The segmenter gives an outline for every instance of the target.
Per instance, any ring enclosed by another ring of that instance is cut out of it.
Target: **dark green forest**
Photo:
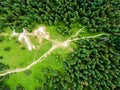
[[[120,88],[120,53],[116,52],[115,49],[115,47],[114,50],[110,47],[114,47],[115,43],[112,42],[112,45],[111,42],[112,41],[108,41],[104,42],[102,38],[104,37],[102,37],[95,40],[96,39],[87,39],[76,42],[77,46],[77,48],[74,48],[74,52],[69,53],[65,60],[64,65],[63,63],[66,72],[65,74],[61,74],[58,70],[58,74],[53,75],[55,76],[46,77],[48,78],[46,82],[44,84],[43,90],[48,88],[52,88],[51,90],[54,88],[56,89],[54,90],[61,90],[61,88],[64,90],[103,90],[119,90]],[[107,37],[107,39],[112,39],[111,37]],[[46,73],[54,72],[53,71],[53,70],[50,71]]]
[[[14,27],[17,32],[21,32],[22,28],[24,27],[31,32],[32,28],[34,28],[36,23],[48,25],[55,25],[59,27],[55,30],[63,36],[71,35],[73,31],[71,31],[74,25],[77,24],[77,26],[81,25],[86,26],[87,29],[90,33],[101,32],[101,31],[110,34],[108,35],[107,35],[92,39],[84,39],[73,42],[77,45],[76,46],[73,52],[71,52],[65,57],[58,60],[62,61],[65,72],[63,74],[61,71],[47,70],[44,72],[49,73],[55,72],[57,74],[49,76],[48,77],[46,73],[46,81],[44,81],[44,83],[42,87],[36,87],[36,89],[34,90],[120,90],[120,0],[0,0],[0,32],[4,32],[4,27],[8,27],[12,30]],[[9,86],[4,84],[4,80],[8,79],[5,77],[0,77],[0,90],[10,90]],[[4,65],[4,68],[8,68],[10,67],[5,65],[1,64],[0,65],[0,69],[5,70],[2,68]],[[19,85],[16,90],[24,90],[23,86]],[[65,27],[60,27],[61,23],[65,25]],[[5,88],[7,89],[2,89]]]

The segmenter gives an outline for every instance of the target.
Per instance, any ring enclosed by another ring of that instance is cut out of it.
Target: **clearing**
[[[51,34],[54,28],[55,27],[46,27],[46,29],[45,31],[45,27],[39,27],[38,30],[35,30],[31,33],[29,33],[24,29],[23,28],[23,32],[19,34],[14,31],[10,36],[10,38],[8,34],[3,35],[5,36],[5,40],[0,43],[0,48],[1,46],[0,52],[3,52],[1,53],[0,53],[3,57],[3,59],[1,61],[2,63],[7,64],[10,66],[10,70],[1,71],[0,76],[2,76],[13,73],[8,81],[6,81],[10,86],[12,90],[14,90],[15,86],[20,83],[22,82],[23,86],[28,90],[32,90],[37,86],[44,81],[44,74],[43,72],[45,68],[49,68],[61,70],[62,69],[62,65],[61,62],[54,56],[58,53],[62,55],[72,50],[70,47],[70,43],[76,40],[78,40],[84,38],[95,38],[104,34],[105,33],[94,35],[96,36],[91,36],[79,38],[77,38],[78,34],[85,28],[83,28],[74,33],[72,36],[66,37],[65,38],[61,36],[56,34],[52,35]],[[12,49],[9,51],[5,51],[4,48],[6,47],[10,47]],[[28,71],[31,72],[30,75],[26,75],[27,70]],[[61,37],[65,39],[63,39],[59,38]],[[29,81],[27,84],[26,82],[29,80]],[[51,29],[51,33],[49,32]],[[19,43],[20,41],[22,43]],[[54,33],[56,33],[55,31]],[[9,59],[9,63],[8,61]],[[13,37],[14,36],[16,37]],[[18,41],[19,39],[19,42]],[[40,63],[41,62],[43,63]],[[14,74],[15,73],[17,74]]]

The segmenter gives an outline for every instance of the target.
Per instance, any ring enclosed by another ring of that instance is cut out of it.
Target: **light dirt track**
[[[45,53],[35,61],[30,64],[27,66],[23,68],[17,68],[13,70],[7,70],[0,74],[0,76],[4,76],[10,74],[20,72],[22,72],[29,69],[33,66],[40,62],[42,62],[46,57],[52,53],[52,51],[53,51],[58,48],[62,47],[66,47],[63,45],[67,45],[74,41],[87,38],[94,38],[98,37],[102,35],[104,35],[104,33],[93,36],[84,37],[80,38],[75,38],[78,36],[79,32],[83,30],[83,28],[81,29],[77,32],[75,32],[77,33],[63,42],[56,41],[51,39],[47,39],[53,43],[53,46]]]

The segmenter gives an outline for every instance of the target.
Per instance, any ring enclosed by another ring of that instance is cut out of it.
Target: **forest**
[[[46,79],[42,87],[36,87],[36,89],[34,90],[119,90],[120,88],[120,0],[0,0],[0,33],[5,32],[5,28],[7,27],[13,30],[13,28],[18,32],[22,32],[22,28],[25,27],[30,33],[32,29],[30,29],[35,27],[35,23],[44,24],[50,26],[54,25],[58,28],[56,30],[60,35],[65,36],[72,34],[75,26],[79,28],[81,24],[82,25],[85,26],[90,33],[103,32],[109,34],[109,35],[102,36],[97,38],[85,39],[79,40],[74,42],[77,47],[74,47],[74,51],[70,52],[66,57],[58,58],[63,63],[64,73],[60,71],[55,71],[51,69],[49,70],[45,70],[46,73],[50,73],[54,72],[57,74],[49,76],[45,73]],[[3,82],[8,78],[4,77],[0,77],[0,90],[10,90],[9,85],[7,85]],[[9,66],[8,65],[4,65],[0,62],[0,71],[4,70],[4,68],[9,68]],[[25,90],[23,86],[20,83],[17,87],[16,85],[16,90]],[[0,42],[5,38],[1,37],[0,37]],[[0,56],[0,59],[2,59],[2,56]]]

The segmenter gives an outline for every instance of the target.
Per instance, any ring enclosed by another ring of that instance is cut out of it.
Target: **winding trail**
[[[63,45],[69,46],[67,45],[74,41],[87,38],[94,38],[98,37],[102,35],[106,35],[104,33],[93,36],[84,37],[78,38],[77,37],[78,35],[84,28],[81,29],[77,31],[79,32],[75,32],[77,33],[66,40],[62,42],[53,40],[51,39],[46,39],[52,42],[53,44],[53,46],[45,53],[35,61],[30,64],[27,66],[23,68],[18,68],[11,70],[7,70],[2,73],[0,73],[0,76],[4,76],[10,74],[20,72],[22,72],[29,69],[33,66],[40,62],[42,62],[46,57],[52,53],[52,51],[53,51],[58,48],[62,47],[66,47]]]

